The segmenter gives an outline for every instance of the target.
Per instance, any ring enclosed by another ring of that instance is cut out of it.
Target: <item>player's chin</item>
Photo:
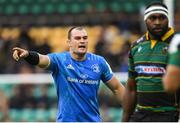
[[[86,51],[79,51],[78,54],[80,55],[84,55],[88,52]]]
[[[83,52],[79,52],[80,55],[84,55],[88,52],[85,51]]]
[[[156,37],[162,37],[164,34],[164,32],[159,30],[156,31],[155,29],[153,32],[153,35]]]
[[[79,51],[78,52],[83,54],[87,53],[87,49],[83,48],[85,49],[79,49]]]

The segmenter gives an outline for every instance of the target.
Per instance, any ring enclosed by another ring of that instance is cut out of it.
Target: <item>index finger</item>
[[[12,49],[13,51],[18,50],[23,50],[21,48],[17,47],[16,47]]]

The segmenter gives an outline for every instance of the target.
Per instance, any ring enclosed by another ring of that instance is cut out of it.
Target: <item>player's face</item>
[[[165,34],[167,32],[168,28],[168,19],[165,15],[161,14],[158,14],[156,13],[151,15],[147,18],[146,23],[147,28],[151,35],[153,35],[155,37],[159,38]]]
[[[72,29],[71,35],[70,42],[69,40],[70,51],[75,54],[80,55],[85,55],[87,51],[88,47],[88,39],[87,32],[83,29],[84,30],[80,30],[74,29],[73,31]]]

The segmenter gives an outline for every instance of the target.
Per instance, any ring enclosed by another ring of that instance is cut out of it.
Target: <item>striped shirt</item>
[[[164,91],[162,81],[162,77],[166,71],[166,67],[168,60],[168,50],[169,44],[174,34],[174,30],[171,28],[161,39],[160,41],[154,40],[150,40],[148,32],[132,45],[129,55],[129,63],[128,74],[129,78],[135,78],[136,82],[137,90],[137,107],[138,109],[142,109],[156,111],[162,111],[177,110],[176,106],[175,105],[175,95],[173,94],[169,94]]]

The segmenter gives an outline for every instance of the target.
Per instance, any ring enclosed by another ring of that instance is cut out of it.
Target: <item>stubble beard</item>
[[[147,28],[150,34],[156,39],[161,39],[161,38],[168,30],[168,25],[165,27],[164,27],[162,32],[158,34],[151,29],[147,26]]]

